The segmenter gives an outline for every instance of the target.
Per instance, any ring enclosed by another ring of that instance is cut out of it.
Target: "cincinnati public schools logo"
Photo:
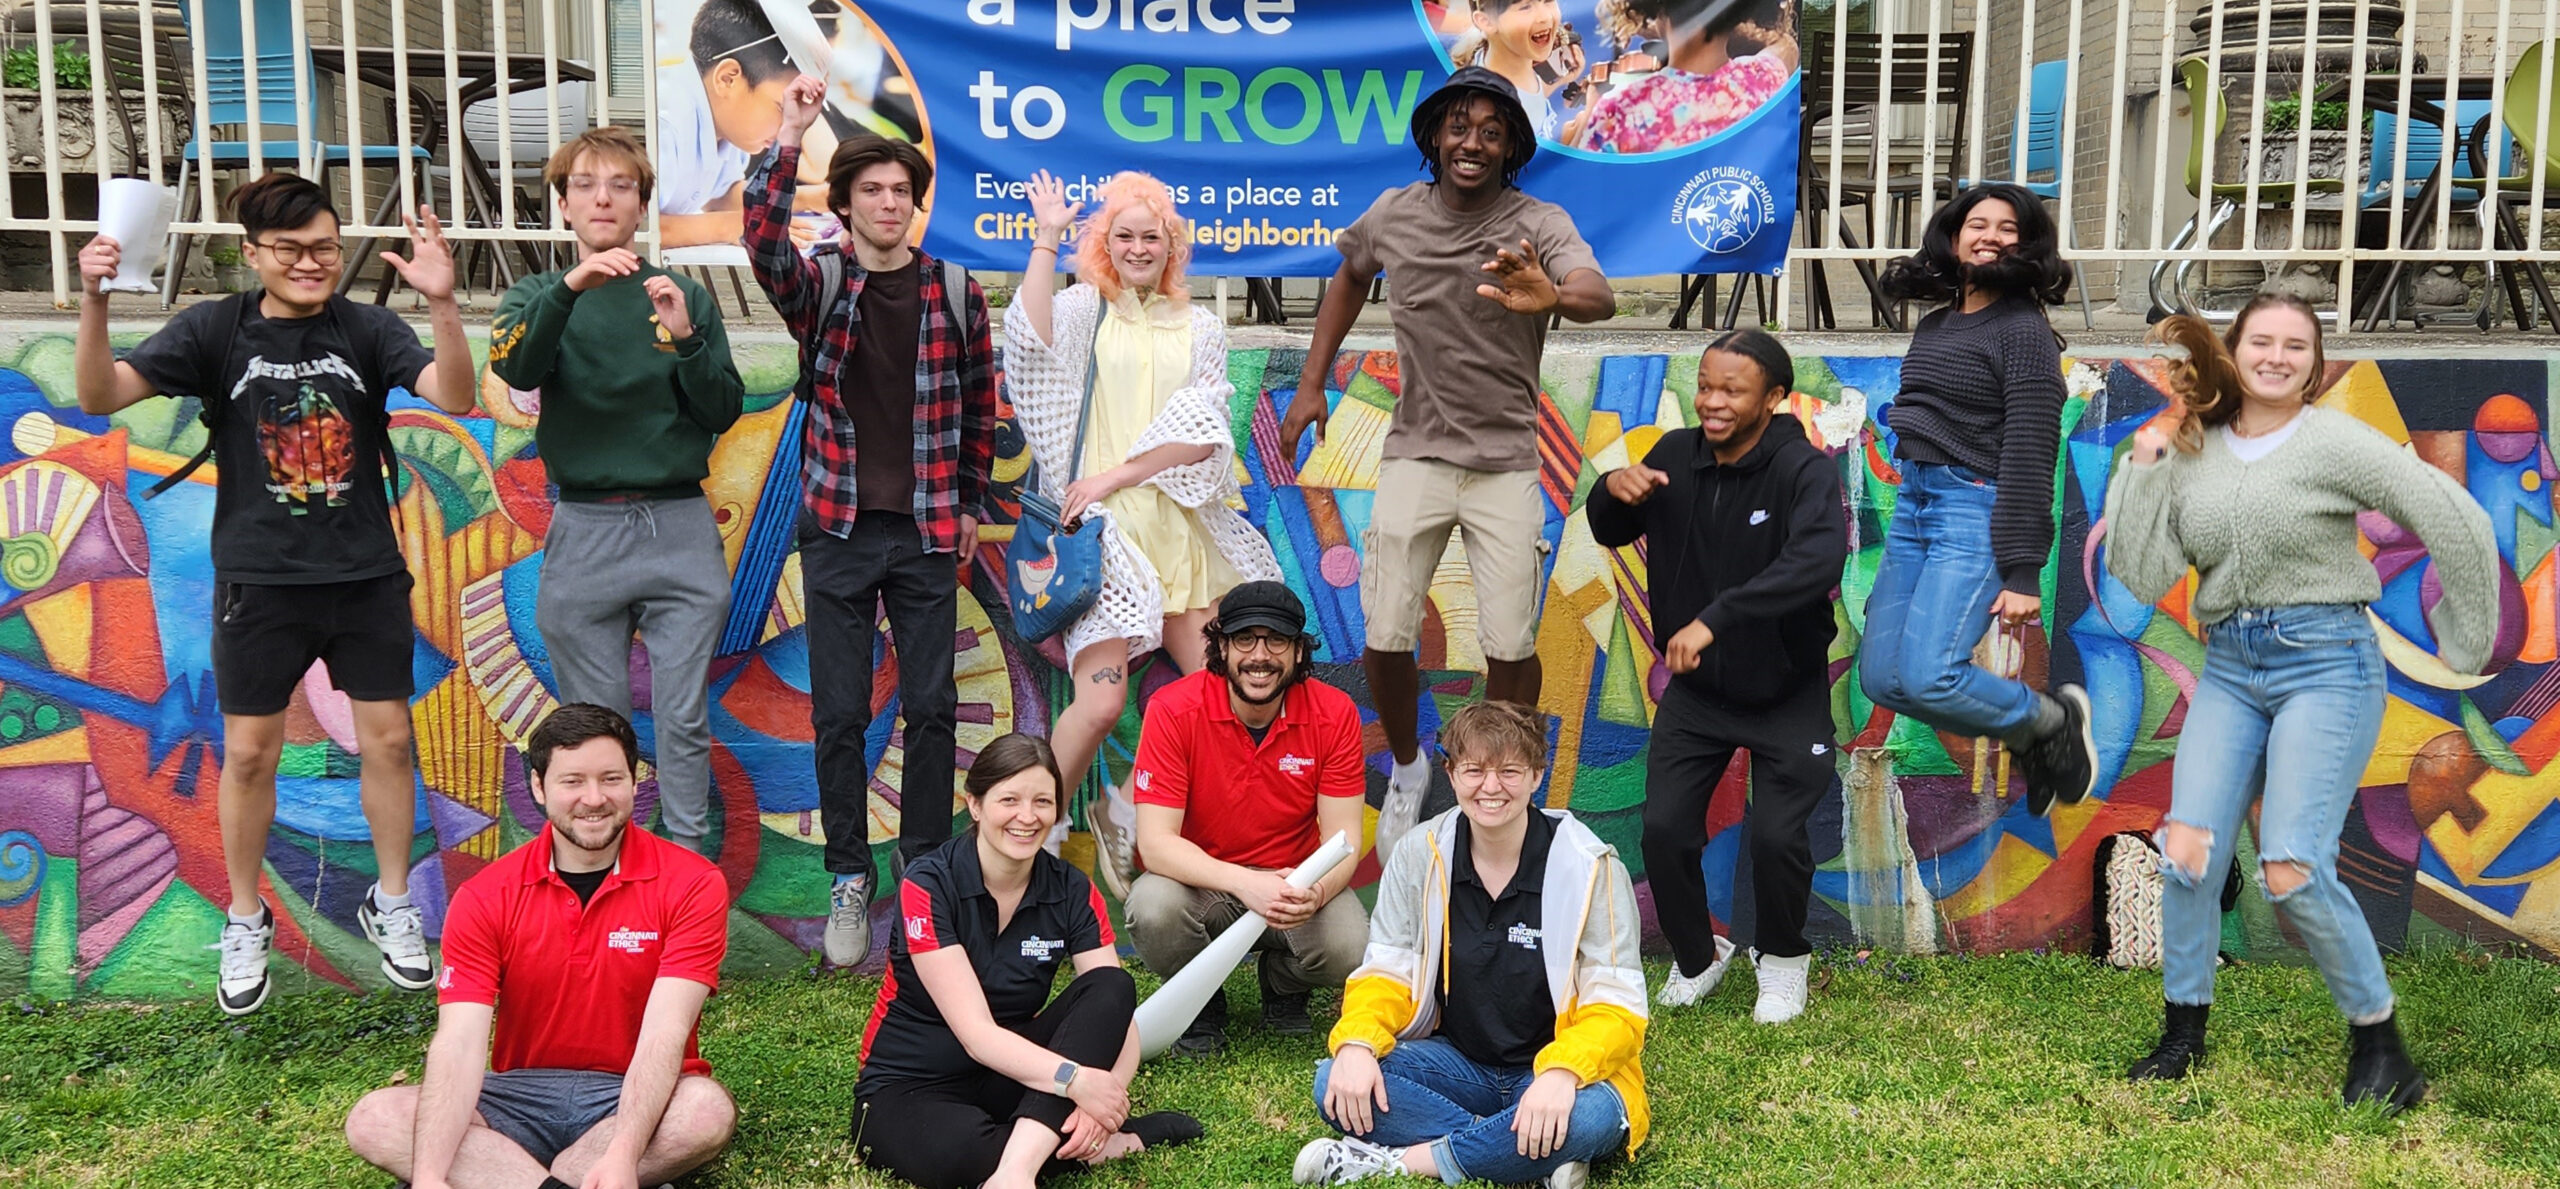
[[[1056,953],[1064,948],[1068,943],[1063,939],[1042,939],[1035,935],[1024,939],[1020,944],[1020,955],[1036,962],[1046,963],[1052,961]]]
[[[1284,754],[1279,758],[1278,765],[1280,770],[1284,775],[1297,776],[1312,770],[1314,763],[1313,757],[1290,754]]]
[[[647,930],[615,929],[607,936],[608,949],[635,954],[645,953],[649,943],[657,941],[660,936],[659,932]]]
[[[1681,188],[1671,210],[1671,218],[1697,246],[1709,252],[1728,253],[1740,250],[1774,219],[1775,203],[1768,185],[1756,172],[1736,166],[1716,166],[1695,175]]]

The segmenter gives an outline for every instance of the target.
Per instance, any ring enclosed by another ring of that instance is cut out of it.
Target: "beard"
[[[1250,669],[1231,667],[1228,683],[1234,696],[1249,705],[1266,705],[1281,698],[1293,683],[1296,675],[1293,667],[1258,663]],[[1269,676],[1274,683],[1269,694],[1257,697],[1247,689],[1244,679],[1248,673],[1258,676]]]
[[[620,842],[630,825],[630,817],[626,814],[607,823],[581,822],[572,815],[557,813],[549,815],[549,820],[556,834],[577,848],[590,852],[601,852],[612,848]]]

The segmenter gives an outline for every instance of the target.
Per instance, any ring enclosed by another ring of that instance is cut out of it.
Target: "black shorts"
[[[620,1075],[586,1070],[520,1069],[486,1074],[475,1109],[490,1129],[514,1142],[545,1167],[617,1109],[623,1080]]]
[[[354,701],[407,701],[414,695],[414,633],[409,597],[413,579],[406,570],[371,579],[315,585],[217,583],[212,658],[220,710],[227,715],[266,716],[286,711],[294,689],[315,660],[326,662],[332,684]]]

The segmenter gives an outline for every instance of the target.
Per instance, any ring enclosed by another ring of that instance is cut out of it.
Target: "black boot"
[[[1192,1058],[1212,1056],[1224,1052],[1227,1042],[1228,1007],[1225,993],[1222,989],[1215,992],[1199,1014],[1176,1041],[1173,1050],[1177,1056]]]
[[[2152,1051],[2131,1065],[2128,1074],[2129,1080],[2183,1080],[2194,1067],[2202,1065],[2206,1053],[2205,1036],[2209,1005],[2186,1005],[2166,1002],[2162,1035]]]
[[[2386,1116],[2415,1105],[2423,1096],[2427,1084],[2421,1072],[2406,1052],[2393,1017],[2370,1025],[2351,1025],[2351,1053],[2343,1093],[2345,1104],[2351,1107],[2368,1100],[2381,1101]]]

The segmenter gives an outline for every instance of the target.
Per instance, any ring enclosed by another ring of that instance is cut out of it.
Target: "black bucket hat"
[[[1537,137],[1526,110],[1512,82],[1486,67],[1470,65],[1457,70],[1416,108],[1409,127],[1413,143],[1429,162],[1437,162],[1437,131],[1445,125],[1448,111],[1453,105],[1480,94],[1493,99],[1512,133],[1503,168],[1505,182],[1509,183],[1531,159],[1536,150]]]

